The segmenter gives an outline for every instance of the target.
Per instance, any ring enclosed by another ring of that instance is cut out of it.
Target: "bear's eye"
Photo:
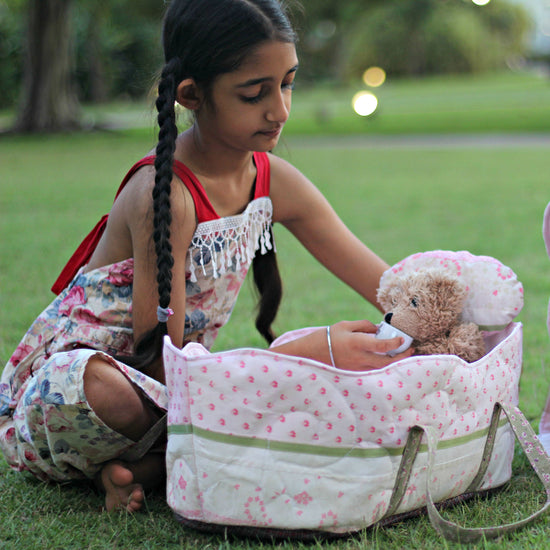
[[[418,302],[416,297],[413,297],[410,303],[412,307],[417,308],[418,306]]]

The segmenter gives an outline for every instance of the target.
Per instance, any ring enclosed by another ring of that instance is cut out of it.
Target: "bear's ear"
[[[440,272],[428,272],[426,274],[426,281],[429,291],[432,296],[439,309],[456,312],[457,314],[461,313],[465,299],[467,294],[465,286],[456,277]]]
[[[392,310],[396,303],[401,292],[400,288],[396,284],[392,284],[378,289],[377,294],[377,299],[383,310],[386,313]]]

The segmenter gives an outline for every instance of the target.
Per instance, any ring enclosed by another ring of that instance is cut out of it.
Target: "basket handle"
[[[520,445],[525,453],[531,465],[544,487],[546,494],[546,502],[543,507],[528,517],[516,522],[498,526],[479,528],[466,528],[445,519],[441,516],[434,503],[430,489],[430,485],[437,446],[437,435],[432,427],[419,427],[426,435],[428,447],[428,468],[426,481],[427,489],[427,509],[430,520],[435,529],[449,541],[464,543],[474,543],[484,538],[493,538],[513,531],[524,526],[547,511],[550,506],[550,458],[546,453],[529,423],[521,411],[516,407],[510,408],[502,403],[496,403],[493,412],[493,419],[499,420],[501,411],[504,412]],[[495,437],[488,437],[480,469],[485,472],[489,461]],[[483,476],[478,474],[469,488],[471,489],[475,483],[479,484]]]
[[[389,517],[395,514],[404,496],[408,486],[414,462],[420,449],[424,433],[427,429],[426,427],[417,425],[410,429],[396,477],[389,504],[384,517]],[[481,461],[480,466],[476,475],[464,493],[468,493],[477,491],[482,483],[489,465],[497,433],[500,417],[500,409],[498,412],[494,410],[492,416]]]
[[[424,427],[414,426],[410,428],[408,436],[397,473],[396,478],[388,506],[383,517],[386,518],[395,514],[402,501],[408,487],[411,474],[412,474],[413,465],[421,445],[424,431]]]

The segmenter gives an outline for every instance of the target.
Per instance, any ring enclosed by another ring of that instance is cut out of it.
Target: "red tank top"
[[[74,277],[80,268],[88,262],[98,243],[106,227],[108,215],[104,215],[75,251],[50,290],[57,294],[62,292]],[[174,173],[184,184],[192,195],[197,215],[198,223],[219,219],[220,217],[215,211],[202,186],[198,180],[185,164],[175,160],[173,166]],[[257,172],[254,195],[254,199],[269,195],[270,181],[270,166],[267,154],[255,152],[253,157]],[[137,162],[129,171],[123,180],[115,196],[115,200],[130,179],[141,167],[154,164],[155,156],[148,156]]]

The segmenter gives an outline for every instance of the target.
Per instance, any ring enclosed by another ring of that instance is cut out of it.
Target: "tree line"
[[[0,108],[17,108],[16,129],[23,132],[50,131],[78,128],[80,123],[79,106],[80,102],[100,102],[120,98],[139,98],[154,89],[155,75],[161,66],[160,29],[164,3],[156,0],[0,0],[0,84],[4,92],[0,97]],[[483,8],[468,0],[302,0],[290,5],[291,15],[300,36],[298,47],[301,62],[300,77],[302,82],[348,82],[359,78],[365,68],[373,65],[382,66],[389,75],[400,76],[488,71],[504,67],[510,59],[528,54],[526,40],[529,29],[529,18],[520,6],[501,0],[494,0]]]

